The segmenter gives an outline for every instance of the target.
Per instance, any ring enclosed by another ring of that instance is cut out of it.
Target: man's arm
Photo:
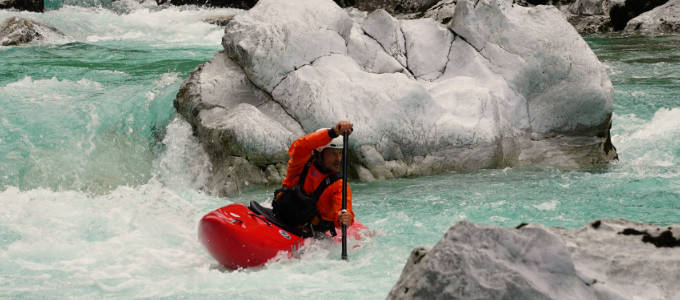
[[[352,207],[352,196],[350,187],[347,188],[347,212],[342,213],[342,180],[338,180],[329,186],[321,195],[317,206],[323,220],[335,222],[334,223],[337,228],[343,223],[350,227],[354,220],[354,213]]]
[[[332,139],[345,132],[351,133],[353,130],[353,124],[347,121],[339,121],[334,128],[325,129],[321,129],[311,133],[296,140],[289,149],[289,158],[286,177],[281,185],[291,187],[296,184],[296,176],[301,173],[306,163],[311,157],[315,149],[329,143]]]

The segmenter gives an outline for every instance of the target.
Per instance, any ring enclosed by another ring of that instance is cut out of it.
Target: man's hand
[[[341,210],[338,214],[338,221],[339,223],[347,226],[351,226],[352,224],[352,215],[348,212],[345,210]]]
[[[339,121],[334,128],[335,133],[339,136],[341,136],[346,132],[349,134],[351,134],[353,130],[353,124],[350,122],[346,121],[342,120],[344,121]]]

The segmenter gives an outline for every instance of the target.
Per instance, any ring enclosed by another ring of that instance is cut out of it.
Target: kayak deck
[[[230,204],[212,211],[205,215],[200,221],[198,231],[199,240],[213,257],[221,264],[230,269],[244,268],[264,265],[268,261],[282,251],[287,252],[287,256],[292,257],[306,242],[295,229],[288,228],[273,216],[271,209],[264,207],[254,201],[250,203],[250,208],[240,203]],[[356,220],[347,230],[348,238],[361,239],[360,232],[367,227]],[[341,238],[338,234],[333,240],[340,242]],[[337,228],[336,232],[340,233],[341,229]]]

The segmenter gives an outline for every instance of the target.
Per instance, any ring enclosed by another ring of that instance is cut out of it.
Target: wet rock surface
[[[665,227],[622,220],[598,220],[579,229],[573,230],[530,224],[523,224],[514,229],[477,225],[464,221],[450,228],[441,240],[434,247],[420,247],[413,250],[398,281],[389,294],[388,299],[675,299],[680,290],[676,283],[680,278],[680,252],[676,236],[680,236],[677,225]]]
[[[250,10],[234,16],[226,25],[222,43],[224,51],[192,73],[179,91],[175,104],[178,112],[191,123],[195,133],[210,155],[216,170],[236,157],[244,159],[260,171],[259,178],[276,178],[286,175],[266,176],[266,169],[281,170],[287,159],[287,148],[293,140],[307,132],[331,126],[341,119],[353,120],[357,129],[351,138],[352,174],[366,181],[407,176],[434,174],[447,171],[539,164],[579,168],[602,164],[617,156],[609,138],[613,89],[605,70],[585,42],[554,7],[546,6],[530,8],[512,5],[511,1],[489,0],[475,1],[457,0],[454,14],[446,25],[432,18],[400,20],[381,8],[370,13],[341,8],[332,1],[261,1]],[[233,178],[240,181],[236,186],[263,180]]]

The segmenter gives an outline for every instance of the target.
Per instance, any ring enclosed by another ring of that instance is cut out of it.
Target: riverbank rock
[[[371,12],[377,9],[383,9],[393,14],[423,13],[439,0],[334,0],[335,3],[341,7],[354,7],[364,11]],[[246,9],[252,8],[259,0],[156,0],[157,4],[160,5],[167,3],[174,5],[202,5],[216,7],[224,7]],[[20,1],[18,0],[6,0],[9,1]]]
[[[664,5],[657,7],[650,11],[644,13],[629,21],[625,28],[625,32],[629,33],[648,34],[663,34],[680,33],[680,0],[670,0]]]
[[[662,5],[669,1],[667,0],[627,0],[623,3],[619,2],[611,6],[609,13],[613,29],[617,31],[624,30],[629,21],[644,13]]]
[[[579,33],[586,34],[621,31],[624,29],[628,21],[645,12],[664,4],[667,0],[533,0],[529,1],[515,0],[518,5],[552,5],[558,8]]]
[[[188,120],[217,167],[239,156],[261,171],[260,178],[278,178],[264,175],[266,170],[284,170],[287,150],[291,142],[305,133],[333,125],[340,119],[352,120],[357,127],[349,142],[353,174],[363,180],[433,174],[448,171],[528,165],[555,165],[574,168],[589,167],[607,162],[617,156],[609,138],[612,108],[613,88],[604,68],[585,42],[555,8],[547,6],[531,8],[515,6],[508,0],[457,0],[454,17],[446,25],[432,19],[400,20],[383,10],[350,14],[332,1],[291,0],[287,1],[261,0],[251,10],[235,16],[226,25],[222,43],[224,51],[192,73],[180,89],[175,102],[176,110]]]
[[[450,228],[441,240],[431,248],[417,248],[413,250],[398,281],[388,295],[387,299],[675,299],[680,292],[677,282],[680,278],[680,246],[678,225],[664,227],[635,223],[623,220],[604,220],[594,222],[577,230],[569,230],[538,225],[519,226],[515,229],[476,225],[466,221],[461,222]]]
[[[250,9],[256,4],[258,0],[156,0],[157,5],[162,5],[168,3],[174,5],[194,5],[216,7],[223,7],[245,9]]]
[[[37,12],[44,12],[44,0],[0,0],[0,9],[13,9],[30,11]]]
[[[364,11],[371,12],[377,9],[382,9],[392,14],[423,13],[439,1],[440,0],[337,0],[336,2],[342,6],[343,1],[346,6],[351,6]]]
[[[5,46],[13,46],[30,43],[30,42],[44,40],[53,37],[65,37],[60,31],[53,27],[36,22],[28,19],[16,17],[11,17],[0,23],[0,45]]]

